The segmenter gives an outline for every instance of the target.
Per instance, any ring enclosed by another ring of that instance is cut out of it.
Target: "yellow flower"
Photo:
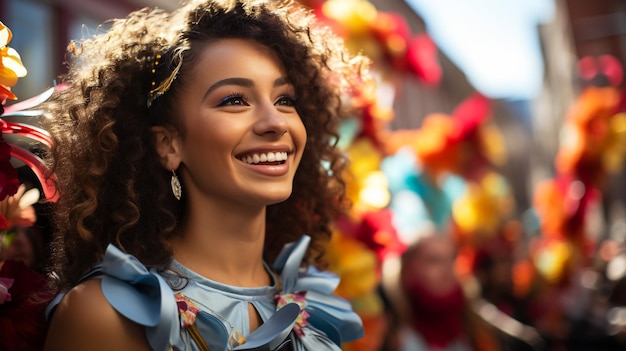
[[[608,134],[605,139],[605,151],[602,157],[603,165],[606,170],[611,173],[616,173],[622,168],[626,154],[626,113],[620,113],[613,116],[608,123]]]
[[[506,160],[506,151],[504,139],[498,128],[493,125],[486,124],[481,126],[478,131],[483,152],[488,160],[495,165],[502,165]]]
[[[573,250],[572,244],[566,241],[550,240],[541,244],[535,253],[534,257],[534,262],[540,274],[541,274],[551,283],[556,283],[563,277],[572,258]]]
[[[337,294],[348,299],[352,299],[365,296],[374,291],[379,281],[377,273],[377,262],[376,255],[362,243],[355,239],[344,235],[340,231],[335,231],[332,236],[327,251],[327,255],[330,270],[336,274],[341,278],[340,283],[335,292]]]
[[[351,161],[350,165],[345,174],[346,184],[346,195],[354,204],[353,209],[354,213],[383,208],[388,205],[390,198],[388,187],[388,182],[384,174],[380,170],[382,155],[369,139],[361,138],[352,143],[346,151],[348,157]]]
[[[494,233],[506,217],[512,212],[513,202],[508,185],[503,177],[495,172],[491,172],[484,176],[482,180],[477,183],[472,182],[468,184],[468,188],[467,193],[453,204],[453,219],[463,233],[473,233],[478,232],[484,234]]]
[[[28,72],[22,63],[20,56],[16,50],[7,46],[12,38],[12,34],[9,28],[5,26],[1,21],[0,23],[0,95],[5,95],[8,99],[14,99],[18,98],[14,94],[10,92],[10,88],[16,84],[19,78],[24,77]]]
[[[327,17],[335,20],[350,30],[353,34],[359,34],[366,33],[377,17],[377,10],[373,4],[366,0],[328,0],[322,7],[323,14]]]

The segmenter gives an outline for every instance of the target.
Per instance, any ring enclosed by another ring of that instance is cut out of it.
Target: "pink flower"
[[[295,303],[299,305],[301,310],[300,314],[297,319],[294,328],[296,335],[300,337],[304,335],[304,332],[303,328],[309,324],[307,320],[309,316],[308,312],[305,310],[307,303],[305,296],[307,291],[302,291],[300,292],[281,294],[275,296],[277,304],[277,311],[281,308],[290,303]]]
[[[42,350],[48,326],[44,316],[44,311],[48,301],[54,297],[54,293],[48,285],[45,277],[29,269],[22,261],[6,260],[0,268],[0,276],[5,277],[0,279],[0,290],[5,283],[1,283],[5,279],[12,281],[10,288],[11,298],[0,305],[0,350]]]
[[[7,291],[12,287],[14,279],[4,278],[0,278],[0,304],[11,301],[11,294]]]
[[[186,328],[194,324],[199,310],[198,306],[191,300],[181,293],[176,293],[175,297],[181,318],[181,327]]]

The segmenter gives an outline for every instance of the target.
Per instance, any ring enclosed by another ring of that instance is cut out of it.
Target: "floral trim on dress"
[[[308,321],[309,313],[306,311],[307,303],[305,296],[307,291],[302,291],[293,293],[279,294],[275,297],[277,303],[276,308],[278,310],[282,308],[286,305],[290,303],[296,303],[300,308],[300,313],[297,318],[294,327],[294,331],[298,337],[304,336],[304,328],[308,325]]]

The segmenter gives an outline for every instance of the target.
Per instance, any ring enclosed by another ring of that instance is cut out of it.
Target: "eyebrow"
[[[210,86],[204,95],[204,98],[219,87],[230,85],[234,85],[243,87],[248,88],[254,87],[254,81],[250,79],[246,78],[232,77],[234,78],[227,78],[219,81]],[[290,84],[290,83],[286,77],[279,77],[274,81],[273,86],[274,88],[285,85]]]

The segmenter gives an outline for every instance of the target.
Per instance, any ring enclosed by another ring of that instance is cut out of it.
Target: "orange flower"
[[[563,128],[561,146],[556,159],[556,167],[559,172],[576,176],[596,184],[602,180],[606,174],[620,169],[626,152],[626,144],[624,140],[626,133],[626,119],[625,115],[617,113],[620,98],[618,90],[610,86],[606,88],[590,87],[583,91],[570,110]]]
[[[552,179],[543,182],[538,185],[535,192],[534,202],[534,206],[541,221],[543,234],[548,237],[560,239],[565,238],[564,227],[568,216],[565,204],[566,200],[566,190],[561,186],[557,180]]]
[[[454,121],[449,116],[442,114],[433,114],[426,117],[423,122],[421,129],[416,133],[415,140],[415,150],[418,157],[423,164],[425,169],[432,171],[436,175],[448,171],[456,172],[459,161],[459,153],[457,149],[457,144],[453,143],[451,139],[455,129]]]
[[[0,95],[3,101],[5,98],[12,99],[18,98],[10,91],[10,87],[14,86],[17,82],[18,78],[24,77],[27,73],[26,68],[22,64],[20,56],[17,51],[7,46],[12,38],[12,34],[9,28],[0,21]]]

